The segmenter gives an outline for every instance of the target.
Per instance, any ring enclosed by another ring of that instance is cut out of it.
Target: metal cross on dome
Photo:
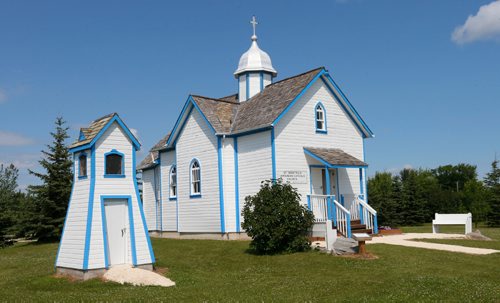
[[[249,22],[252,24],[253,28],[253,36],[256,36],[256,26],[258,23],[256,20],[255,16],[253,16],[251,21]]]

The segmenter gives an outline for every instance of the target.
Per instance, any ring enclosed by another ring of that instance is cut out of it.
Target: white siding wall
[[[177,141],[176,146],[178,181],[178,192],[179,232],[221,232],[220,221],[218,170],[217,139],[207,123],[197,110],[193,109]],[[194,157],[199,160],[201,169],[201,197],[195,198],[190,198],[190,164]]]
[[[258,192],[262,181],[272,179],[271,135],[270,131],[266,131],[239,137],[238,138],[239,192],[240,196],[239,202],[240,208],[240,225],[243,221],[241,210],[243,209],[245,197],[249,195],[252,195]]]
[[[162,197],[161,188],[161,170],[160,172],[161,167],[159,165],[154,168],[154,184],[156,209],[156,220],[157,224],[156,226],[157,230],[162,230],[163,226],[163,220],[162,216],[163,210],[161,202]]]
[[[84,151],[87,155],[87,172],[89,177],[86,179],[78,179],[78,158],[81,153],[77,153],[75,159],[74,168],[75,176],[73,180],[74,183],[71,195],[66,222],[67,223],[64,228],[64,233],[60,243],[59,254],[56,266],[63,267],[81,269],[83,265],[83,260],[85,240],[85,234],[87,219],[87,213],[90,185],[90,158],[91,160],[90,150]]]
[[[140,213],[140,206],[135,189],[133,175],[133,158],[135,151],[131,143],[118,125],[114,123],[105,132],[95,145],[95,183],[92,207],[92,215],[88,263],[88,270],[105,267],[104,254],[103,229],[101,196],[130,196],[133,216],[137,257],[137,264],[151,264],[151,259],[142,217]],[[71,202],[63,236],[57,266],[82,269],[83,264],[89,202],[89,196],[92,180],[92,156],[91,151],[87,151],[88,159],[88,178],[81,180],[76,179],[72,194]],[[113,148],[124,154],[125,178],[104,178],[104,154],[112,150]],[[130,244],[129,240],[128,255],[128,261],[132,263]]]
[[[239,100],[242,101],[246,101],[246,76],[247,75],[243,74],[239,76],[239,84],[238,82],[239,88]]]
[[[355,125],[322,81],[317,81],[296,103],[283,117],[277,124],[275,134],[277,178],[282,170],[298,170],[307,172],[309,182],[309,164],[319,164],[315,161],[309,161],[303,150],[304,146],[331,148],[339,148],[363,161],[363,137]],[[340,194],[348,194],[359,193],[359,171],[356,167],[348,169],[339,169]],[[328,134],[318,134],[315,130],[315,105],[321,101],[325,108]],[[306,184],[294,184],[302,195],[303,203],[307,201],[306,195],[310,190],[309,183]]]
[[[255,95],[260,92],[261,86],[260,79],[260,75],[257,71],[257,73],[250,73],[249,76],[249,92],[250,90],[249,98],[253,97]]]
[[[265,87],[271,84],[272,82],[272,76],[270,74],[264,73],[264,87]]]
[[[155,198],[154,191],[154,169],[149,169],[142,172],[143,190],[143,207],[147,226],[150,231],[157,229],[156,212]]]
[[[141,207],[136,195],[133,177],[133,170],[134,170],[132,158],[135,152],[130,141],[117,123],[113,123],[96,143],[95,151],[96,165],[95,169],[96,177],[94,200],[91,240],[89,260],[89,269],[94,268],[101,268],[104,264],[104,253],[101,211],[101,196],[118,195],[124,195],[131,196],[133,218],[134,222],[135,242],[138,264],[146,264],[151,263],[151,260],[145,231],[139,207]],[[124,170],[125,178],[104,178],[104,154],[112,150],[113,148],[124,154],[124,160],[125,166]],[[129,244],[128,260],[132,260]]]
[[[176,200],[170,200],[170,171],[173,165],[175,165],[175,151],[160,152],[161,173],[162,205],[163,205],[162,210],[162,231],[177,231],[177,215]]]
[[[235,183],[234,142],[234,138],[224,138],[223,141],[223,153],[222,157],[223,167],[224,168],[223,173],[224,202],[224,208],[226,228],[225,231],[228,232],[236,232],[236,224],[235,191]]]

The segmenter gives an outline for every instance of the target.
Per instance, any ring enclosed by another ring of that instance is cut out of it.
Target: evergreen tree
[[[70,196],[73,175],[71,170],[73,163],[68,148],[65,143],[65,140],[70,137],[67,134],[68,127],[65,126],[65,122],[62,117],[58,117],[55,122],[56,128],[55,132],[51,132],[53,139],[52,145],[47,145],[47,151],[42,151],[44,158],[39,162],[46,173],[40,173],[29,170],[29,172],[42,180],[42,185],[32,186],[29,187],[30,194],[34,196],[34,202],[30,207],[29,216],[25,225],[25,233],[41,241],[46,241],[55,240],[60,237]]]
[[[425,204],[426,204],[419,191],[419,185],[417,179],[418,172],[412,169],[404,169],[400,172],[401,186],[402,184],[401,197],[401,209],[400,216],[402,217],[404,225],[416,225],[424,223],[425,213]]]
[[[18,170],[12,163],[8,166],[0,165],[0,247],[7,246],[13,242],[6,238],[6,234],[10,233],[15,223],[15,210],[19,194],[17,192],[17,186]]]
[[[378,222],[380,226],[396,226],[398,217],[397,208],[397,204],[394,199],[393,186],[393,177],[390,173],[384,172],[377,172],[374,177],[368,180],[369,198],[369,203],[373,208],[377,210],[378,216]]]
[[[492,170],[486,176],[484,181],[489,191],[489,200],[488,198],[489,206],[489,211],[487,215],[487,224],[490,226],[500,226],[500,169],[498,166],[499,160],[492,161]]]
[[[477,229],[478,222],[484,222],[487,214],[489,210],[488,198],[488,194],[487,190],[484,185],[481,181],[474,180],[470,180],[465,183],[463,194],[462,210],[459,212],[471,212],[473,217],[473,221]]]

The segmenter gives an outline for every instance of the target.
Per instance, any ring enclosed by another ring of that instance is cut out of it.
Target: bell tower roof
[[[273,68],[270,56],[264,51],[260,49],[257,43],[256,28],[257,22],[254,15],[251,22],[253,29],[253,34],[251,38],[252,42],[250,47],[240,58],[239,62],[238,67],[234,74],[237,79],[238,75],[247,72],[252,72],[261,71],[271,73],[274,78],[277,74],[277,71]]]

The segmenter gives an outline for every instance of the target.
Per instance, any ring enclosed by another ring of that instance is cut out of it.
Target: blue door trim
[[[92,225],[93,209],[94,200],[95,180],[96,176],[95,169],[95,148],[94,144],[91,148],[91,173],[89,197],[88,201],[87,212],[87,217],[86,230],[84,248],[83,266],[82,264],[83,271],[88,269],[88,261],[89,256],[90,244]]]
[[[132,261],[132,263],[135,267],[137,264],[137,255],[135,233],[135,229],[133,213],[132,197],[129,195],[100,195],[101,207],[102,222],[103,238],[103,245],[105,260],[105,267],[108,268],[109,266],[108,253],[107,230],[105,209],[104,202],[111,200],[127,200],[127,205],[128,211],[130,235],[130,242]]]

